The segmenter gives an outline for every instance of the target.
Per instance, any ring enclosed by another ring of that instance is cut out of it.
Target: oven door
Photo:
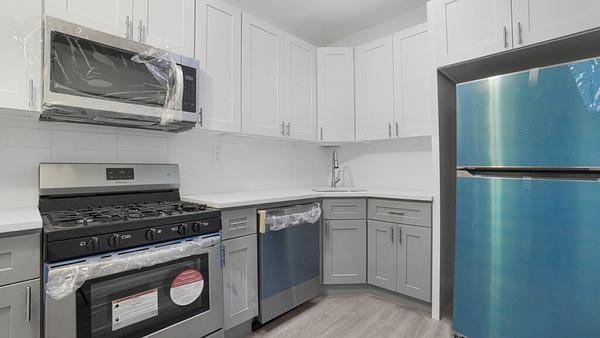
[[[198,77],[198,61],[147,46],[135,41],[108,34],[50,17],[45,17],[44,56],[43,116],[49,119],[57,119],[62,116],[75,115],[80,119],[92,116],[97,123],[130,120],[133,127],[145,121],[149,124],[168,116],[171,121],[181,121],[198,122],[198,100],[196,92]]]
[[[139,269],[134,269],[87,280],[81,287],[71,294],[59,300],[46,296],[45,332],[47,338],[102,337],[202,337],[222,328],[223,320],[222,285],[222,273],[220,263],[220,245],[212,245],[203,252]],[[140,250],[140,255],[146,254]]]

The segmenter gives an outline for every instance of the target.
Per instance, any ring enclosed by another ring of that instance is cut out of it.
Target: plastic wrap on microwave
[[[14,86],[23,86],[23,92],[28,94],[28,106],[33,111],[39,111],[39,100],[38,102],[40,83],[40,76],[42,72],[42,54],[40,48],[42,41],[42,31],[41,22],[42,18],[39,16],[33,16],[16,20],[10,25],[13,30],[13,39],[18,49],[22,54],[22,59],[25,63],[25,69],[21,69],[19,65],[11,65],[11,67],[17,67],[16,71],[20,72],[25,71],[25,81],[21,83],[15,83]]]
[[[589,112],[594,113],[600,112],[600,61],[599,57],[594,59],[590,59],[569,64],[569,68],[577,86],[583,101]]]
[[[220,237],[210,237],[208,238],[197,238],[169,245],[158,246],[142,251],[133,251],[128,253],[116,254],[107,257],[103,256],[94,257],[78,263],[50,268],[48,272],[46,287],[46,294],[54,299],[59,300],[73,293],[77,290],[88,280],[132,270],[144,268],[190,256],[196,255],[205,252],[207,247],[219,243]]]
[[[308,223],[312,224],[316,222],[320,219],[322,210],[319,203],[312,203],[314,204],[302,205],[266,211],[265,223],[271,231],[279,231],[299,224]]]
[[[59,116],[61,121],[107,124],[129,124],[133,127],[168,130],[168,128],[153,128],[154,123],[163,126],[182,121],[182,101],[184,89],[184,74],[173,54],[161,49],[141,45],[137,42],[120,37],[102,33],[80,26],[76,26],[51,17],[45,17],[44,49],[48,56],[44,58],[43,78],[47,87],[44,91],[55,95],[50,98],[45,97],[43,101],[43,116],[47,116],[49,120]],[[66,105],[59,95],[79,96],[84,109],[79,106],[73,107]],[[111,111],[109,102],[114,102],[133,105],[123,111]],[[136,114],[135,120],[127,121],[132,114]],[[108,112],[104,114],[95,114],[94,110]],[[103,97],[107,102],[106,108],[102,102]]]

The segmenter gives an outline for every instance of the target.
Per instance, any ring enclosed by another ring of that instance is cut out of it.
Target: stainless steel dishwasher
[[[319,202],[269,209],[259,210],[259,312],[258,323],[263,324],[319,295],[320,281],[320,240],[321,210]]]

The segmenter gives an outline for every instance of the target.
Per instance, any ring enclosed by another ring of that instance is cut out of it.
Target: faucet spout
[[[331,188],[336,188],[336,185],[342,180],[339,176],[339,164],[338,160],[337,153],[336,151],[333,151],[332,158],[332,162],[331,183]]]

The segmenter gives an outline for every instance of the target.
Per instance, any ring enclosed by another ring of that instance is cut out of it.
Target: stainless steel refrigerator
[[[505,338],[600,337],[600,58],[505,75],[457,85],[457,162],[455,272],[453,329],[457,336],[472,338]]]

